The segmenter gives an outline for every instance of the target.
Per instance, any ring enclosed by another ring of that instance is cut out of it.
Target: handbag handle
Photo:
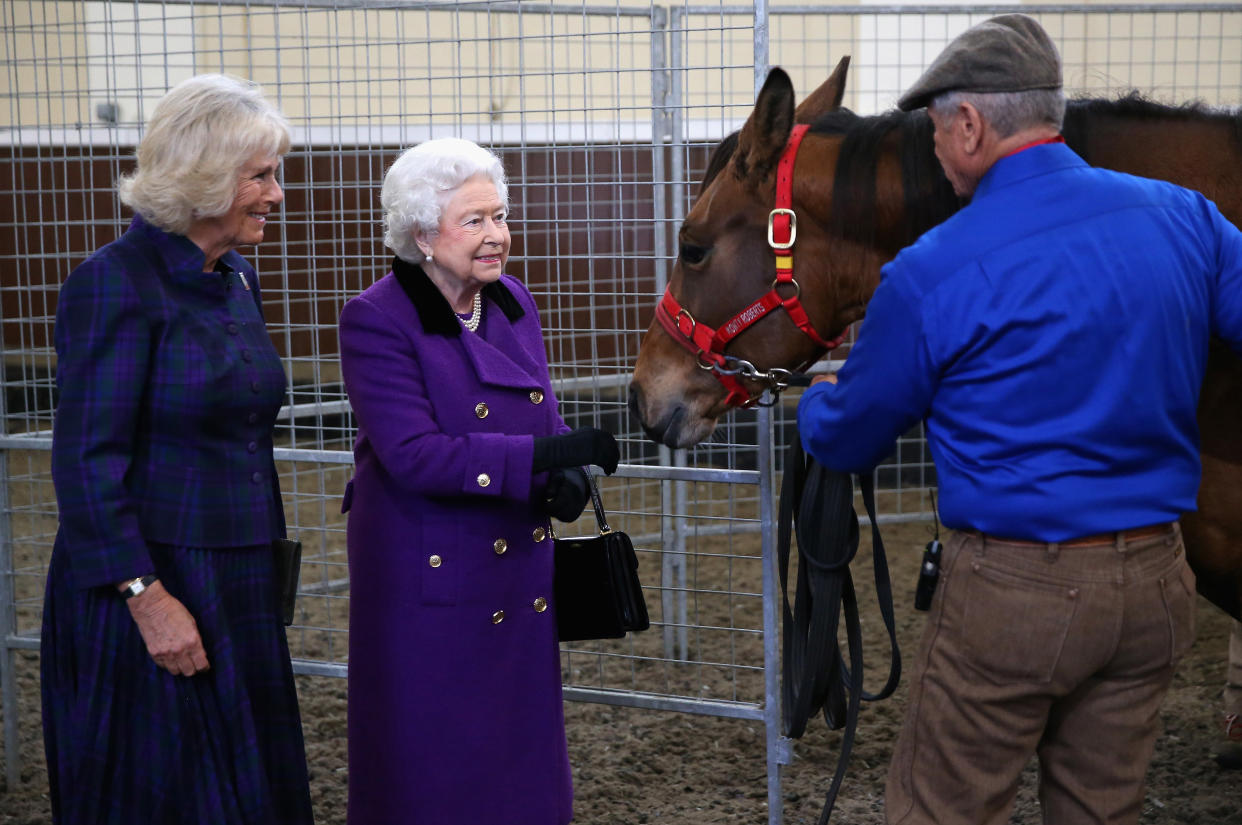
[[[612,528],[608,525],[600,494],[593,475],[588,468],[583,467],[581,469],[587,480],[590,490],[592,501],[600,535],[604,535],[612,532]]]

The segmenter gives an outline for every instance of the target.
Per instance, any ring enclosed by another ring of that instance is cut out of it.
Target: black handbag
[[[563,641],[614,638],[623,638],[628,631],[644,631],[651,625],[637,572],[637,558],[628,534],[609,528],[594,477],[585,471],[589,485],[600,535],[575,538],[555,538],[554,543],[554,594],[559,638]]]
[[[272,545],[274,554],[274,577],[276,582],[278,599],[282,620],[286,627],[293,624],[295,601],[299,581],[302,550],[302,542],[283,538],[273,539]]]

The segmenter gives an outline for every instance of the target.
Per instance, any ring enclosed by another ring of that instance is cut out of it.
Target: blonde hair
[[[502,161],[490,151],[469,140],[460,138],[440,138],[426,141],[403,152],[386,173],[381,192],[381,204],[385,211],[385,230],[384,243],[400,258],[411,263],[420,264],[425,258],[415,239],[416,232],[432,235],[437,233],[443,208],[462,184],[476,175],[483,175],[493,183],[502,204],[508,209],[507,186]]]
[[[186,234],[196,219],[220,216],[231,208],[236,195],[239,169],[257,155],[282,156],[290,147],[289,124],[280,112],[264,97],[259,86],[241,78],[219,74],[205,74],[189,78],[175,86],[159,101],[136,151],[137,169],[131,174],[120,177],[117,188],[121,200],[149,222],[171,233]]]

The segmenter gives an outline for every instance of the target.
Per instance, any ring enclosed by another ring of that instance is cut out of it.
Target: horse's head
[[[796,216],[796,244],[792,249],[794,282],[776,283],[780,250],[769,244],[773,233],[788,239],[790,218],[775,215],[778,169],[797,124],[808,124],[841,106],[849,57],[843,59],[826,82],[796,108],[790,77],[777,67],[771,71],[743,128],[717,146],[694,206],[679,231],[679,251],[659,313],[642,341],[630,391],[630,404],[650,438],[673,447],[688,447],[710,436],[718,418],[732,407],[753,401],[771,384],[747,375],[745,363],[761,372],[776,368],[788,370],[816,361],[861,313],[874,286],[874,277],[832,278],[830,273],[843,256],[857,258],[857,245],[832,236],[829,217],[833,192],[832,173],[842,143],[811,133],[797,150],[797,173],[792,182],[792,210]],[[706,342],[712,338],[726,341],[713,354]],[[782,305],[770,294],[774,287],[781,301],[799,297],[799,303]],[[795,321],[799,304],[806,312],[802,327]],[[768,311],[758,309],[768,295]],[[744,370],[728,378],[729,370]]]

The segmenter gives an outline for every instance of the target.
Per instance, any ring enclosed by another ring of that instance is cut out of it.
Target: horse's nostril
[[[631,382],[629,389],[628,406],[632,414],[648,437],[656,443],[665,443],[667,423],[656,422],[649,424],[643,416],[643,393],[636,382]],[[675,412],[672,419],[676,419]]]
[[[641,392],[636,383],[632,382],[629,388],[628,407],[633,416],[641,422],[642,418],[640,410],[641,402]]]

